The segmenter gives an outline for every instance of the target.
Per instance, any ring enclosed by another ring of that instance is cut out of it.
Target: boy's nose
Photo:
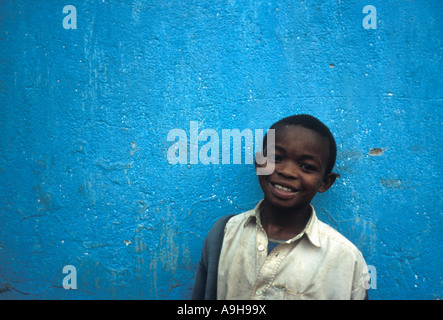
[[[286,164],[275,169],[276,173],[281,176],[287,179],[297,179],[298,177],[298,167],[294,164],[286,163]]]

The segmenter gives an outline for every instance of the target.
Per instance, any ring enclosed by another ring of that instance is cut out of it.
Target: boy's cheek
[[[258,176],[267,176],[272,174],[275,170],[275,163],[271,161],[266,161],[266,158],[261,156],[258,160],[256,155],[255,169]]]
[[[256,172],[257,175],[260,176],[268,176],[275,172],[275,165],[272,163],[270,163],[263,167],[257,167]]]
[[[264,193],[266,194],[269,190],[268,191],[269,181],[268,176],[262,175],[258,175],[259,184],[263,192]]]

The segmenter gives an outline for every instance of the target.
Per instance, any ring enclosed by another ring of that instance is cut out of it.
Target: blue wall
[[[102,0],[38,1],[8,0],[0,2],[0,299],[188,299],[203,240],[216,218],[250,209],[262,198],[252,164],[233,165],[169,164],[166,153],[173,142],[167,141],[168,132],[177,127],[189,133],[190,121],[198,121],[201,129],[265,129],[282,117],[298,113],[309,113],[323,120],[335,135],[339,150],[336,171],[342,176],[330,191],[314,199],[320,218],[340,231],[360,248],[369,264],[377,268],[377,288],[370,291],[372,299],[433,299],[442,297],[442,134],[442,29],[443,10],[441,1],[220,1],[118,1]],[[362,8],[369,3],[377,8],[377,29],[364,29]],[[77,289],[65,290],[62,285],[64,265],[73,265],[77,271]],[[63,6],[72,4],[77,10],[77,29],[65,29]]]

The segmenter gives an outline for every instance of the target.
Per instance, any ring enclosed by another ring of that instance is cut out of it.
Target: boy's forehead
[[[291,139],[289,140],[312,139],[320,139],[322,140],[326,138],[314,130],[304,127],[300,125],[285,124],[275,128],[275,135],[276,139],[284,140]]]
[[[329,143],[326,137],[322,136],[317,132],[311,129],[298,125],[286,124],[275,128],[275,144],[281,147],[289,147],[294,144],[304,143],[304,145],[314,147],[314,149],[319,149],[319,151],[324,151],[328,152]]]

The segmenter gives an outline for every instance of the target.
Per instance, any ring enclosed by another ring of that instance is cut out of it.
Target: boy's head
[[[263,152],[266,156],[267,161],[273,162],[274,169],[270,175],[259,175],[259,181],[266,199],[278,207],[294,208],[308,206],[317,192],[323,192],[329,189],[335,181],[337,175],[331,172],[335,163],[337,150],[335,141],[329,129],[319,120],[309,115],[295,115],[283,119],[272,125],[270,129],[275,129],[275,142],[272,149],[266,150],[267,144],[267,134],[263,142]],[[256,161],[256,168],[260,166]]]
[[[326,169],[326,173],[330,173],[335,165],[337,150],[335,139],[327,126],[323,124],[320,120],[310,115],[304,114],[300,114],[287,117],[280,120],[273,124],[270,128],[271,129],[277,130],[283,126],[294,125],[294,126],[298,125],[316,132],[328,140],[329,160]],[[266,147],[267,134],[264,136],[263,146]]]

